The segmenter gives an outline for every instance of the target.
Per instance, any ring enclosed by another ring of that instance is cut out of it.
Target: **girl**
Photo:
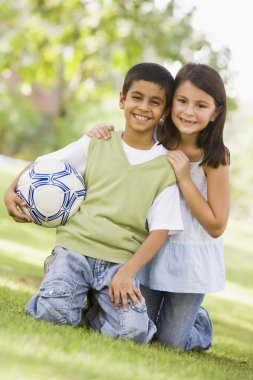
[[[219,74],[214,69],[207,65],[190,63],[182,67],[176,75],[172,109],[162,128],[157,128],[157,138],[168,150],[168,159],[174,168],[181,193],[181,207],[184,224],[184,231],[169,237],[166,243],[154,258],[141,271],[138,275],[150,315],[157,327],[156,339],[164,345],[178,348],[182,348],[186,351],[193,349],[207,350],[212,345],[212,325],[207,311],[201,307],[205,294],[219,291],[225,288],[225,274],[223,256],[223,240],[222,235],[225,229],[229,214],[229,172],[230,154],[223,141],[223,132],[226,115],[226,95],[223,82]],[[99,138],[108,138],[113,127],[99,126],[90,133]]]

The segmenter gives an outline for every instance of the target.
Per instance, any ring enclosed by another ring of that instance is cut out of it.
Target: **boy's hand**
[[[134,285],[132,276],[120,268],[113,278],[109,287],[109,296],[112,302],[114,302],[114,306],[116,310],[119,308],[119,302],[121,297],[123,306],[123,310],[126,311],[128,310],[128,302],[127,300],[128,296],[131,298],[135,306],[137,307],[139,303],[143,298],[139,289]]]
[[[111,138],[111,131],[114,131],[114,126],[112,125],[108,125],[108,126],[104,124],[97,124],[96,126],[91,129],[91,131],[89,131],[85,134],[90,138],[95,137],[99,139],[102,139],[107,140]]]
[[[4,197],[4,201],[9,215],[17,222],[23,223],[28,222],[32,222],[34,221],[30,214],[28,212],[25,202],[23,202],[15,192],[14,190],[9,188],[5,193]]]

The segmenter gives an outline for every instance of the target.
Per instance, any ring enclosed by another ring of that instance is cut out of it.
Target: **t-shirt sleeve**
[[[88,136],[83,136],[83,137],[59,150],[53,152],[46,155],[41,156],[36,159],[38,160],[54,158],[61,159],[66,161],[71,165],[82,175],[84,174],[85,169],[87,160],[88,150],[90,139]]]
[[[176,234],[184,229],[183,224],[180,207],[180,196],[179,189],[177,185],[173,185],[164,189],[158,196],[154,201],[149,211],[147,220],[149,228],[149,231],[158,230],[158,229],[167,230],[169,235]]]

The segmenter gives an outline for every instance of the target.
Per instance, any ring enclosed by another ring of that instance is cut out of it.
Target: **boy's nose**
[[[139,110],[146,111],[148,108],[148,106],[146,102],[143,102],[139,104],[138,107]]]

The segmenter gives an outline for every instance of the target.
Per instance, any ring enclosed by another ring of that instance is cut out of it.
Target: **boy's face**
[[[137,132],[143,132],[145,133],[149,131],[153,133],[155,127],[162,117],[164,119],[167,113],[165,112],[166,98],[165,90],[158,85],[154,83],[143,80],[139,80],[133,82],[125,98],[122,92],[120,94],[120,100],[119,104],[121,109],[124,109],[124,111],[126,122],[126,129]]]

